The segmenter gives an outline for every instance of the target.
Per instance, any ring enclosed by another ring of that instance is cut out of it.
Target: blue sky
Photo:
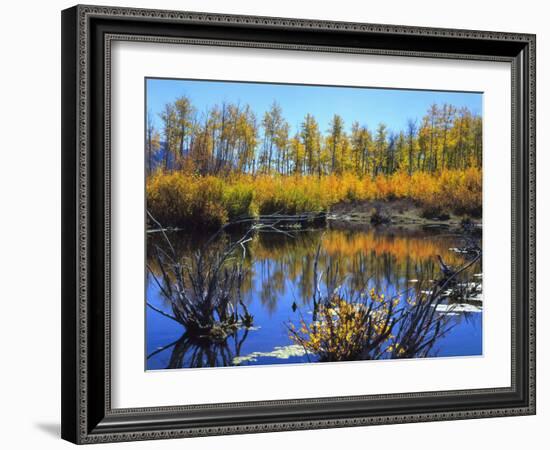
[[[250,105],[260,121],[264,113],[275,100],[280,104],[284,118],[290,123],[292,135],[296,132],[306,113],[312,113],[316,119],[323,133],[328,129],[331,118],[336,113],[343,117],[346,130],[350,130],[353,121],[357,121],[362,125],[366,125],[373,131],[380,122],[386,123],[390,130],[397,132],[405,129],[408,118],[420,120],[432,103],[440,104],[448,103],[458,107],[466,106],[475,114],[482,114],[482,94],[475,93],[369,88],[313,86],[258,83],[155,79],[148,78],[146,82],[147,88],[147,109],[151,112],[157,129],[163,130],[159,114],[166,103],[173,102],[176,98],[184,95],[188,97],[200,114],[223,101]]]

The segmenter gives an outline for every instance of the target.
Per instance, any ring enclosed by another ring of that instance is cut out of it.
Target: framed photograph
[[[90,6],[76,6],[62,12],[62,227],[62,437],[76,444],[535,414],[535,35]]]

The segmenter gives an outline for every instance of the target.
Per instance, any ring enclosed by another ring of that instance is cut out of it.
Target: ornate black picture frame
[[[291,430],[535,414],[535,35],[524,34],[275,18],[91,6],[75,6],[62,13],[62,438],[79,444],[90,443]],[[185,406],[115,409],[111,408],[110,297],[110,55],[111,43],[116,40],[167,43],[187,42],[196,44],[354,53],[509,62],[512,67],[512,343],[512,385],[507,388],[305,399]]]

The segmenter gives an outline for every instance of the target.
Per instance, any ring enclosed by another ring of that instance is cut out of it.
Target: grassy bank
[[[371,201],[387,201],[407,199],[418,205],[425,215],[451,213],[477,217],[481,215],[482,193],[482,174],[480,169],[471,168],[464,170],[445,170],[436,175],[423,172],[408,174],[399,172],[392,175],[362,178],[352,174],[322,176],[240,175],[224,177],[191,175],[181,172],[167,172],[159,171],[148,177],[146,186],[147,208],[156,219],[165,226],[188,228],[215,228],[237,217],[262,215],[276,213],[293,214],[297,213],[329,211],[332,206],[344,202]]]

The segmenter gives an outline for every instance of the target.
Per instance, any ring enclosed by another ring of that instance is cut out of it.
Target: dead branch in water
[[[318,264],[320,256],[320,247],[317,248],[313,268],[313,318],[310,324],[301,318],[299,329],[292,324],[287,325],[291,339],[302,346],[307,353],[316,354],[320,361],[336,361],[396,358],[424,357],[430,355],[438,340],[448,333],[454,326],[447,315],[437,313],[437,307],[447,298],[450,288],[456,284],[460,276],[481,259],[481,247],[472,239],[468,249],[470,255],[474,255],[460,268],[454,269],[446,265],[440,257],[442,277],[428,285],[420,282],[414,290],[414,295],[410,296],[412,287],[388,299],[373,289],[364,288],[357,291],[345,291],[342,287],[346,281],[338,277],[338,266],[334,267],[329,259],[325,265],[325,280],[326,294],[321,295],[321,279],[324,274],[318,275]]]
[[[148,265],[148,271],[163,297],[169,301],[173,316],[147,303],[151,309],[183,325],[189,334],[214,340],[222,340],[235,333],[237,329],[252,327],[253,317],[249,312],[242,298],[241,289],[244,279],[245,271],[243,265],[247,253],[246,246],[257,233],[270,232],[293,236],[280,228],[281,223],[291,220],[290,216],[271,215],[268,222],[250,218],[243,218],[225,225],[215,233],[196,251],[189,257],[179,259],[166,231],[156,219],[148,212],[149,217],[158,227],[167,245],[167,251],[155,245],[155,259],[158,269],[158,274]],[[230,227],[247,224],[247,227],[237,240],[225,235],[224,231]],[[222,236],[229,241],[224,243]]]

